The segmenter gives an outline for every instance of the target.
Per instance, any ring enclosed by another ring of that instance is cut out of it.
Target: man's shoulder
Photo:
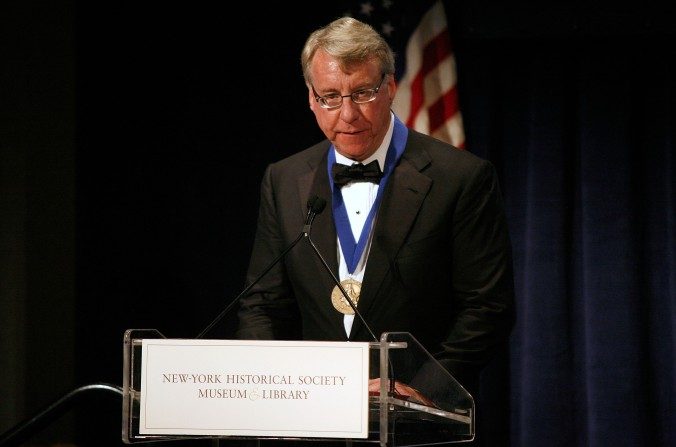
[[[420,157],[427,158],[437,164],[443,166],[448,165],[457,168],[463,168],[473,169],[486,164],[491,163],[467,150],[459,148],[448,143],[417,131],[409,129],[409,133],[405,155],[411,158]]]

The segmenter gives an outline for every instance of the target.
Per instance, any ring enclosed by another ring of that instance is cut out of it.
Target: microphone
[[[214,327],[248,291],[252,288],[304,237],[308,236],[313,222],[316,216],[323,211],[327,201],[316,196],[314,196],[307,201],[308,213],[302,231],[268,266],[238,295],[222,310],[212,322],[194,338],[200,339]]]
[[[379,341],[370,327],[367,323],[338,279],[332,271],[314,243],[310,236],[310,231],[312,222],[316,216],[322,212],[325,207],[326,203],[325,199],[315,196],[307,202],[310,209],[306,220],[306,224],[303,230],[303,235],[308,241],[314,252],[320,260],[325,269],[329,274],[345,298],[347,302],[353,310],[355,314],[360,320],[369,332],[375,342]]]
[[[306,218],[305,224],[303,228],[303,236],[309,237],[311,226],[313,222],[317,215],[321,213],[324,209],[326,205],[326,200],[317,196],[314,196],[308,200],[307,204],[308,210],[308,214]]]
[[[212,322],[194,338],[200,339],[214,327],[248,291],[252,288],[302,239],[306,238],[314,252],[320,260],[323,266],[330,276],[345,298],[347,302],[369,332],[374,341],[378,342],[377,338],[359,311],[338,279],[332,271],[312,240],[310,234],[313,221],[325,208],[326,204],[326,200],[315,195],[307,201],[308,211],[304,225],[301,232],[261,273],[238,295],[226,306]]]

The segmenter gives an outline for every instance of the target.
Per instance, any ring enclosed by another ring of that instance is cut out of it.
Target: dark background
[[[194,337],[242,290],[258,205],[258,185],[266,164],[300,150],[322,138],[309,108],[298,56],[307,33],[346,12],[350,2],[288,2],[271,5],[206,3],[62,1],[27,1],[0,4],[0,230],[0,332],[0,433],[77,386],[98,382],[122,385],[122,334],[129,328],[154,328],[171,338]],[[595,7],[577,2],[492,5],[484,1],[445,2],[458,65],[460,99],[469,150],[493,161],[498,166],[513,231],[523,224],[521,178],[529,175],[526,148],[533,148],[538,133],[536,156],[552,158],[540,180],[571,172],[579,159],[560,155],[561,138],[572,145],[584,140],[583,115],[566,113],[581,107],[601,123],[623,108],[653,110],[649,104],[636,104],[637,92],[655,87],[650,74],[656,71],[667,90],[653,91],[655,98],[665,95],[668,112],[673,114],[673,94],[675,13],[662,7],[644,5]],[[81,405],[33,438],[36,443],[60,440],[85,445],[120,445],[120,404],[114,397]],[[503,384],[509,381],[508,360],[503,358],[488,370],[496,379],[497,402],[482,417],[494,417],[494,431],[508,446],[510,403]],[[572,97],[566,83],[572,78],[590,97],[602,89],[612,109],[583,108],[586,96]],[[597,157],[611,156],[609,165],[629,170],[641,157],[636,154],[615,159],[602,149]],[[234,314],[228,315],[210,336],[230,337],[234,328]],[[559,135],[529,111],[537,110],[566,131]],[[517,250],[517,286],[524,286],[527,272]],[[573,211],[563,237],[574,238]],[[513,352],[522,352],[524,346],[515,335]],[[652,154],[657,166],[668,151]],[[540,243],[551,247],[556,241],[545,238]],[[663,125],[673,130],[673,115]],[[645,134],[626,137],[638,143]],[[661,204],[674,205],[669,195]],[[632,118],[643,119],[640,110]]]

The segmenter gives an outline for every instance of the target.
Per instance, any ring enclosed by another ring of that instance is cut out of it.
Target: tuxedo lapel
[[[368,315],[371,311],[376,298],[386,301],[387,297],[379,297],[378,293],[399,249],[403,243],[433,182],[425,175],[420,173],[421,169],[430,163],[430,159],[424,151],[408,147],[399,164],[395,169],[386,187],[381,205],[375,222],[374,233],[364,276],[358,309],[366,321],[369,321]],[[363,325],[359,319],[355,317],[351,338],[358,336],[358,332],[363,331]],[[374,334],[378,337],[382,334]]]

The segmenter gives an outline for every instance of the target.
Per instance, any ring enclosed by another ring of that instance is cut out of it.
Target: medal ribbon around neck
[[[383,173],[375,200],[370,210],[360,235],[359,241],[355,241],[340,188],[335,186],[332,180],[330,184],[333,198],[332,202],[333,214],[339,240],[343,255],[346,261],[348,271],[351,275],[355,270],[364,251],[375,215],[382,199],[383,193],[388,180],[404,150],[408,134],[408,130],[402,122],[395,115],[393,134],[387,153]],[[332,166],[335,161],[335,147],[331,144],[328,156],[328,169],[329,179],[331,179]]]

